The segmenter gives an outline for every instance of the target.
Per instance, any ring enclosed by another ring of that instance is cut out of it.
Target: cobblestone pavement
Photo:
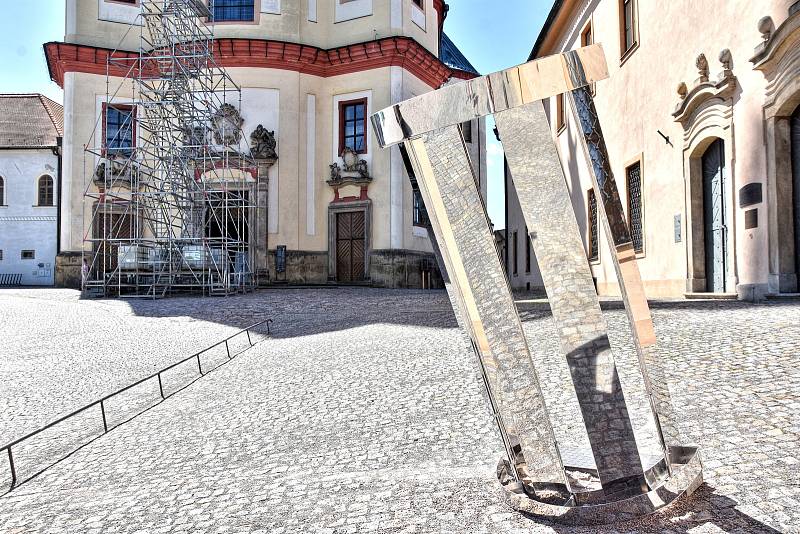
[[[0,292],[3,338],[12,340],[0,358],[3,433],[16,434],[57,415],[66,403],[83,401],[212,342],[234,328],[268,315],[275,317],[275,336],[124,425],[95,440],[0,499],[0,532],[598,532],[550,525],[518,514],[502,505],[493,473],[502,448],[484,403],[474,359],[457,327],[445,293],[355,289],[277,290],[226,299],[181,298],[158,301],[80,301],[70,292],[26,290]],[[656,328],[672,379],[670,386],[687,441],[702,445],[706,483],[695,495],[666,512],[604,532],[800,532],[800,486],[793,470],[800,461],[800,372],[796,366],[800,335],[800,302],[750,305],[733,302],[655,303]],[[577,408],[561,368],[543,359],[553,341],[547,308],[531,302],[520,306],[537,362],[547,374],[547,405],[557,419]],[[611,338],[621,362],[632,357],[623,312],[616,303],[605,303]],[[636,373],[621,375],[639,432],[646,433],[650,422],[637,415]],[[580,424],[559,428],[559,441],[581,449]],[[36,471],[21,451],[19,461],[26,477]],[[63,352],[65,344],[78,350],[93,366]],[[81,327],[78,339],[70,338],[72,327]],[[0,458],[0,480],[8,475]],[[100,336],[93,327],[107,325]]]

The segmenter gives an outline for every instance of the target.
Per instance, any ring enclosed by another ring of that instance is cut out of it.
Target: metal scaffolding
[[[107,96],[84,157],[85,187],[84,221],[88,223],[84,239],[84,286],[88,295],[156,298],[179,292],[201,292],[207,295],[226,295],[254,288],[253,263],[250,244],[255,226],[258,167],[241,132],[241,90],[214,58],[214,35],[211,12],[202,0],[141,0],[141,13],[107,63]],[[124,51],[123,45],[138,28],[140,45],[137,52]]]

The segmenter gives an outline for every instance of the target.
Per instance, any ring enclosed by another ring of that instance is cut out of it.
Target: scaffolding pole
[[[214,58],[214,19],[205,3],[198,0],[141,0],[141,13],[116,50],[108,56],[106,101],[85,151],[84,170],[86,177],[84,212],[86,225],[84,259],[88,267],[84,288],[89,295],[158,298],[183,291],[222,296],[250,290],[254,287],[252,243],[256,226],[258,167],[241,132],[241,90]],[[135,28],[139,31],[139,49],[135,54],[122,48]],[[110,107],[115,122],[108,121]]]

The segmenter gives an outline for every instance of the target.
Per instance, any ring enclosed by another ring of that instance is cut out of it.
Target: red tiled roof
[[[0,94],[0,148],[29,147],[51,147],[57,145],[56,137],[63,137],[64,123],[62,105],[40,94]]]

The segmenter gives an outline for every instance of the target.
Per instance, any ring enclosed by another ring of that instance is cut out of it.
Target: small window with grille
[[[429,219],[422,197],[421,193],[418,188],[414,188],[413,193],[413,222],[414,226],[418,226],[427,227],[429,224]]]
[[[525,272],[530,274],[531,270],[532,249],[532,245],[530,237],[526,226],[525,232],[526,252],[526,259],[525,266],[526,264]]]
[[[589,189],[587,194],[588,214],[588,257],[590,261],[595,262],[599,260],[599,230],[597,204],[595,193],[593,189]]]
[[[513,261],[512,266],[513,274],[516,275],[518,274],[518,232],[514,231],[512,235],[512,255]]]
[[[255,0],[214,0],[213,5],[212,20],[215,22],[251,22],[255,20]]]
[[[626,177],[628,196],[628,219],[631,236],[635,252],[640,253],[644,253],[643,220],[642,191],[641,160],[627,167],[626,172]]]
[[[472,121],[467,121],[461,124],[463,138],[466,143],[473,143],[472,128]]]

